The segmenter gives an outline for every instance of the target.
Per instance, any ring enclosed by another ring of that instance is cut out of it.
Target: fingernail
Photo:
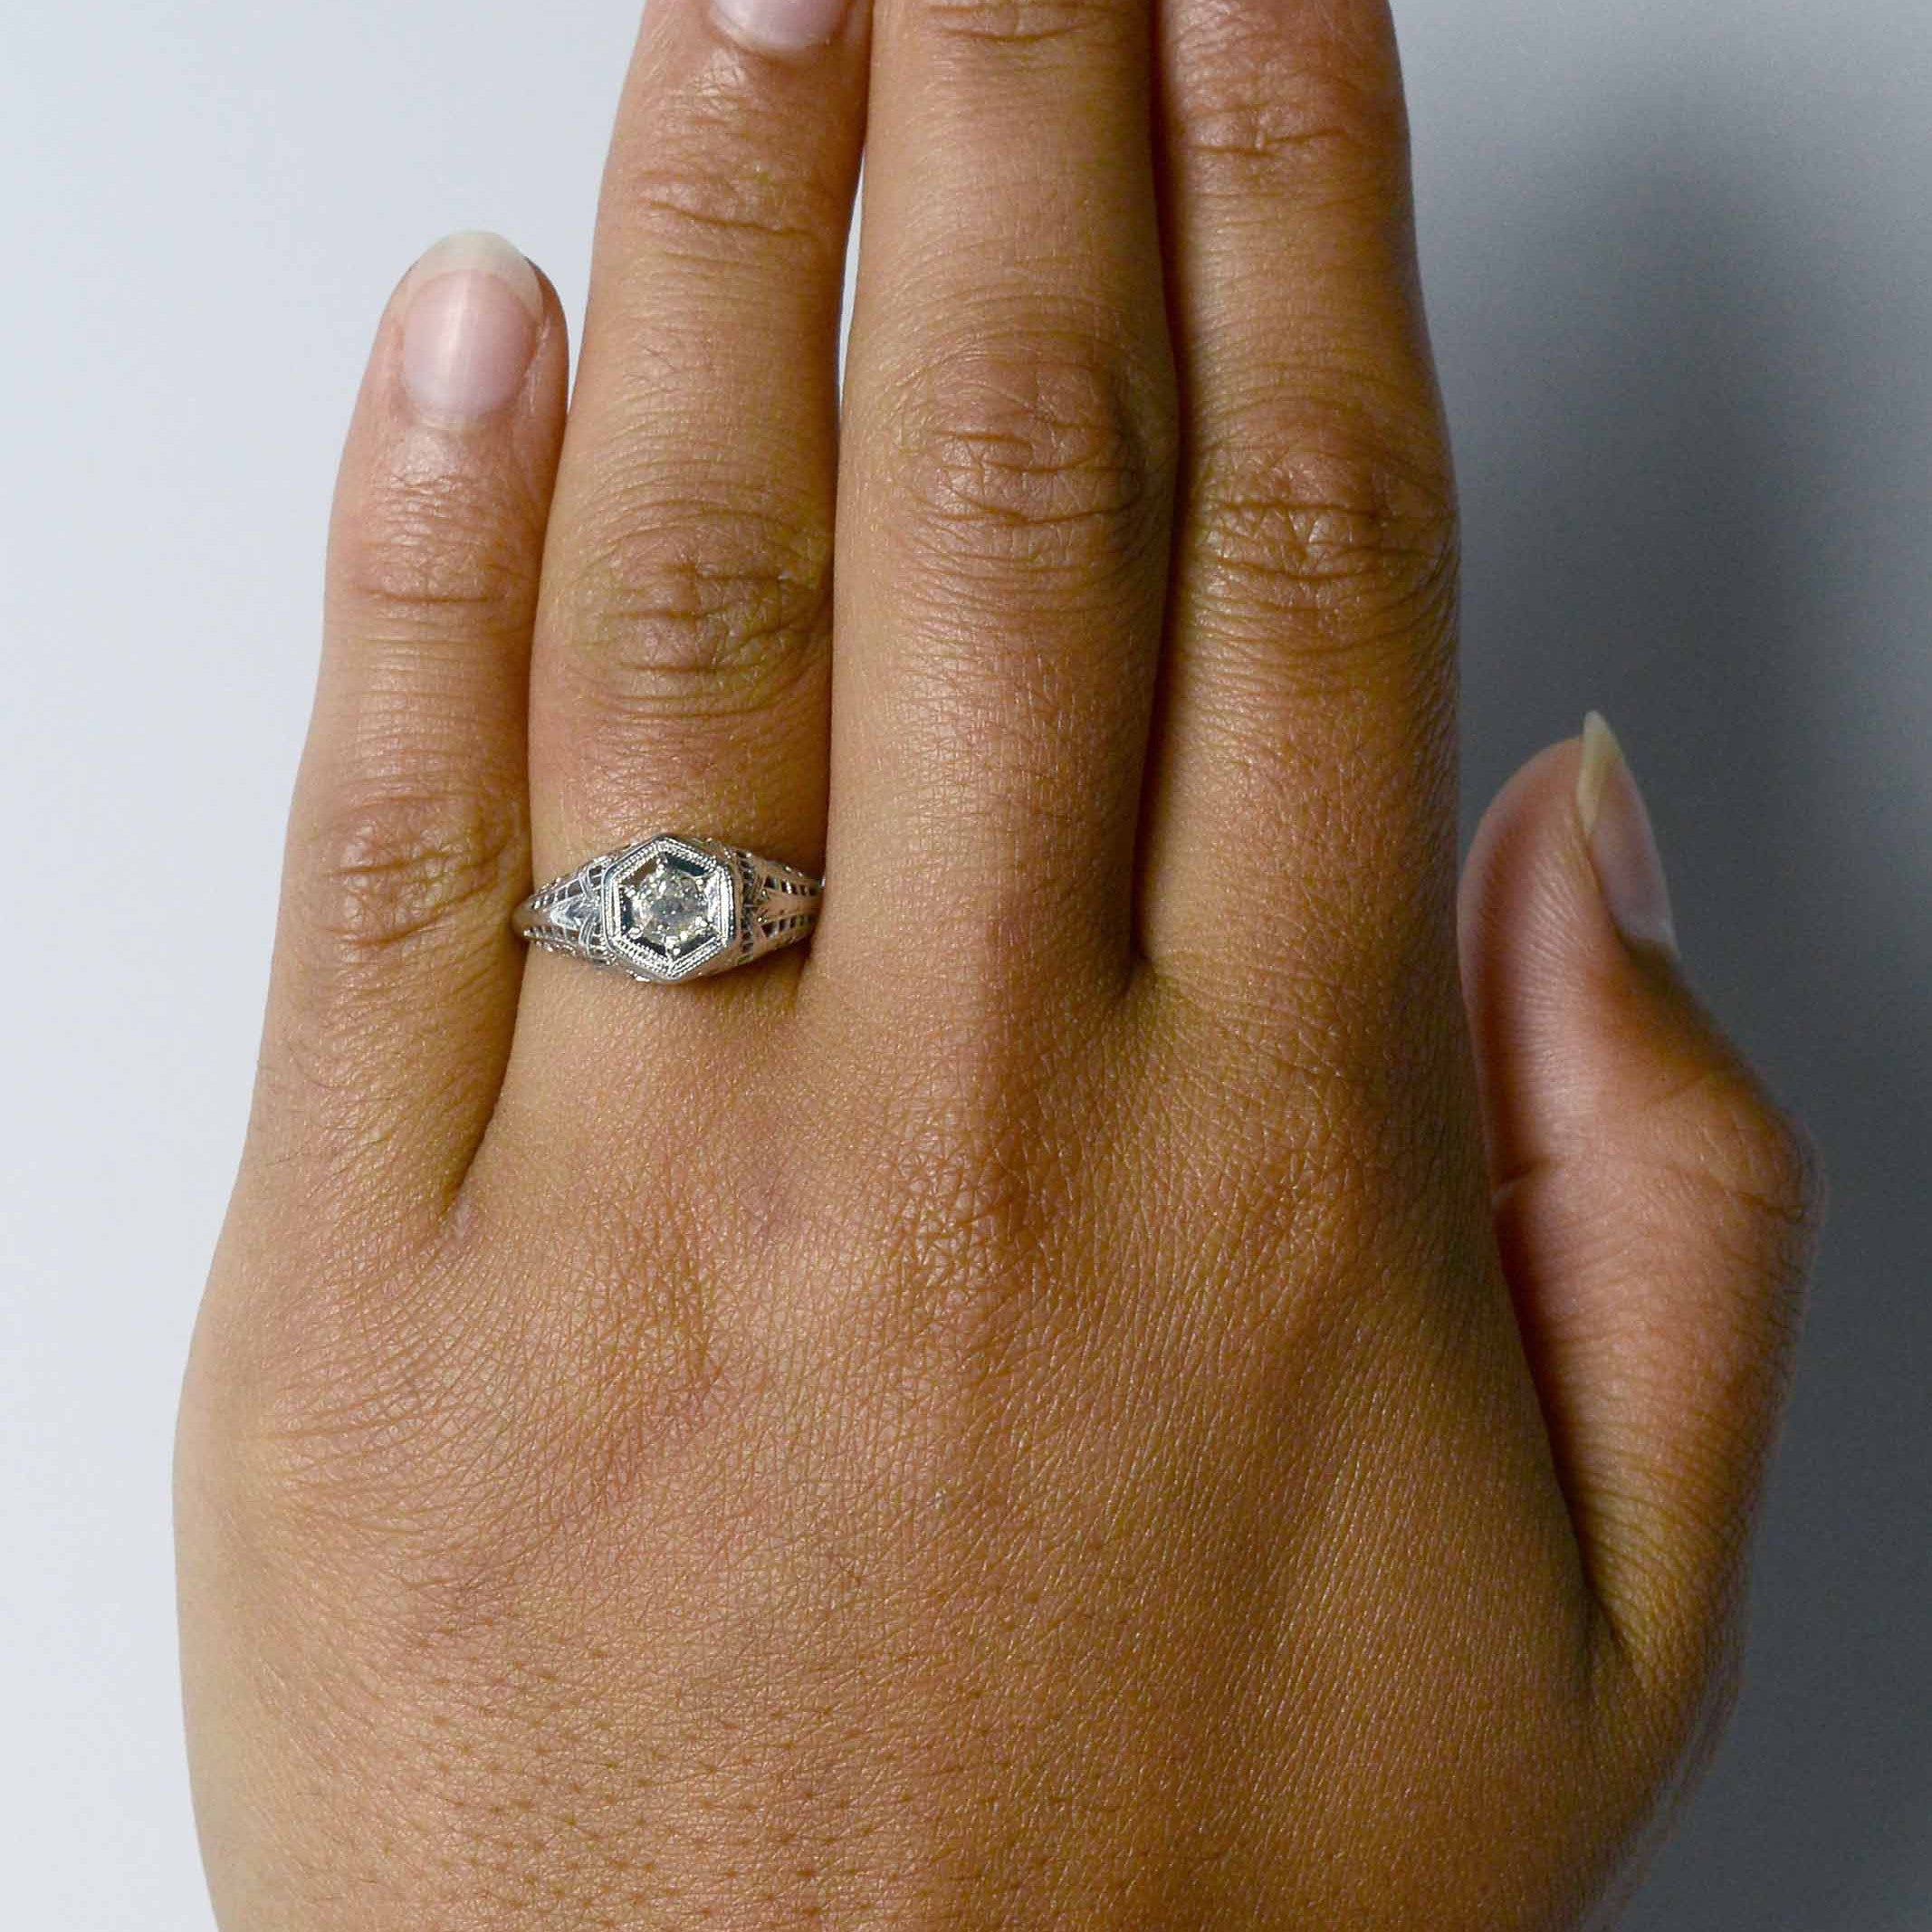
[[[713,0],[713,14],[722,32],[752,50],[783,55],[802,53],[829,42],[837,33],[846,11],[846,0]]]
[[[1603,718],[1592,711],[1585,720],[1577,788],[1577,809],[1600,891],[1614,925],[1628,942],[1663,949],[1674,959],[1679,949],[1664,870],[1646,806],[1617,739]]]
[[[487,416],[508,404],[520,391],[534,351],[544,305],[540,283],[527,258],[500,236],[480,231],[452,234],[428,250],[406,278],[402,371],[405,387],[418,408],[434,416],[467,421]]]

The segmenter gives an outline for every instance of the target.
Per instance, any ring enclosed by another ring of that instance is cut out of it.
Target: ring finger
[[[534,857],[540,880],[653,830],[719,837],[805,867],[818,865],[823,840],[831,532],[837,435],[836,356],[845,241],[861,147],[866,30],[858,5],[841,19],[833,0],[669,0],[648,10],[621,105],[604,184],[582,359],[547,547],[532,671],[531,762]],[[645,1026],[664,1006],[549,961],[530,976],[539,1007],[568,983],[567,1009],[579,1019]]]

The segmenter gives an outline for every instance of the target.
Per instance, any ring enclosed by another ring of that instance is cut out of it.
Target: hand
[[[1612,1900],[1706,1745],[1733,1676],[1744,1548],[1787,1366],[1812,1211],[1802,1144],[1684,989],[1641,800],[1607,733],[1544,753],[1491,810],[1455,917],[1454,498],[1416,283],[1397,57],[1380,0],[881,0],[875,26],[821,0],[660,0],[646,23],[607,171],[580,378],[565,432],[566,329],[553,291],[506,246],[471,237],[419,264],[384,318],[349,443],[330,544],[325,665],[295,813],[257,1109],[187,1380],[179,1477],[187,1665],[198,1808],[219,1918],[228,1932],[501,1932],[531,1927],[1559,1927]],[[528,885],[654,829],[707,833],[829,875],[814,943],[714,980],[660,990],[515,945],[508,914]],[[843,419],[835,386],[841,267],[863,129],[869,196]]]

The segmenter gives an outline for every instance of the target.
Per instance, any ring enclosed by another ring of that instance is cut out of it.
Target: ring
[[[823,883],[801,872],[713,839],[661,833],[596,857],[525,897],[512,917],[515,933],[531,943],[655,983],[668,983],[725,971],[804,940],[816,923],[823,894]]]

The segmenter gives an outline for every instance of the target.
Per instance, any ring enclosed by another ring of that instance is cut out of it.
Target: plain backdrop
[[[1431,301],[1468,507],[1467,796],[1473,812],[1520,759],[1601,705],[1621,730],[1653,801],[1695,977],[1825,1143],[1836,1203],[1795,1409],[1765,1528],[1750,1685],[1725,1755],[1630,1920],[1649,1932],[1882,1932],[1932,1924],[1932,18],[1923,0],[1407,0],[1403,11]],[[0,36],[0,248],[8,292],[0,369],[0,795],[10,935],[0,979],[0,1923],[35,1932],[207,1932],[179,1743],[172,1631],[167,1458],[177,1375],[241,1138],[267,961],[278,845],[313,667],[322,531],[339,439],[378,311],[415,253],[454,226],[500,227],[540,260],[580,313],[600,154],[634,24],[633,0],[338,0],[328,7],[160,0],[26,6]]]

